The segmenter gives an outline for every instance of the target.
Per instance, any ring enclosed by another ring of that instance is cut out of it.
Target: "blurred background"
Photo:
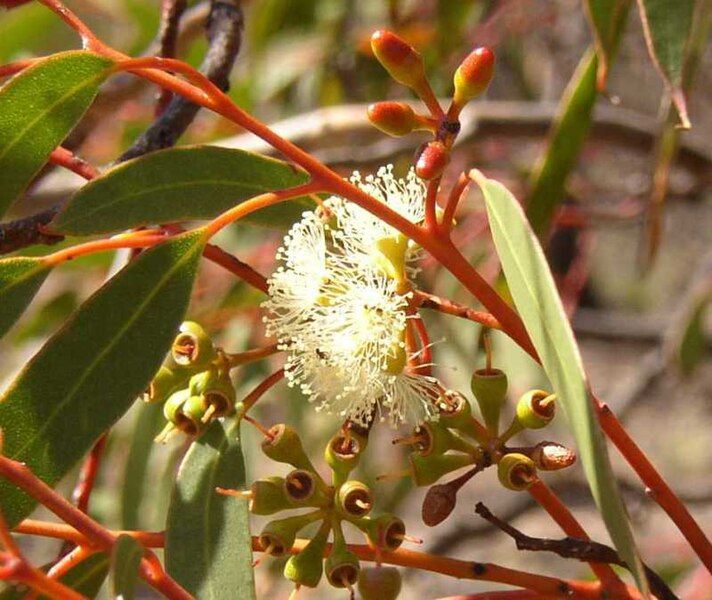
[[[712,51],[706,46],[688,99],[693,129],[681,135],[664,208],[662,240],[653,263],[644,264],[645,231],[656,145],[667,112],[662,83],[647,54],[638,15],[632,11],[610,76],[607,96],[599,99],[590,136],[566,190],[566,211],[558,218],[549,245],[549,257],[579,341],[594,391],[609,403],[705,529],[712,532],[712,369],[708,304],[712,293],[712,196],[709,167],[712,160]],[[447,189],[462,169],[474,166],[497,178],[523,199],[562,92],[591,41],[590,29],[579,0],[254,0],[243,2],[245,27],[240,50],[230,77],[230,94],[237,103],[347,176],[354,168],[368,173],[387,161],[404,173],[425,137],[387,138],[367,124],[365,104],[386,98],[410,99],[407,90],[393,83],[372,56],[368,41],[373,30],[388,26],[423,52],[431,82],[440,97],[451,93],[452,72],[475,44],[494,47],[498,69],[489,91],[463,117],[463,132],[444,184]],[[516,550],[512,541],[473,514],[477,500],[530,535],[561,538],[561,533],[527,495],[503,490],[489,471],[477,476],[461,491],[456,512],[437,528],[429,529],[419,520],[423,493],[406,480],[376,484],[377,510],[392,510],[406,521],[409,532],[424,539],[424,551],[570,577],[590,577],[585,564]],[[188,443],[176,438],[164,447],[151,442],[162,426],[160,410],[137,403],[112,432],[91,506],[92,515],[114,528],[163,529],[173,476]],[[126,258],[104,254],[77,260],[54,271],[23,318],[0,344],[0,380],[5,384],[80,303]],[[649,500],[632,471],[611,451],[644,558],[685,598],[712,598],[712,583],[697,569],[695,556],[663,512]],[[215,265],[204,262],[188,316],[203,323],[232,353],[262,343],[259,303],[264,297]],[[73,143],[79,154],[96,165],[110,165],[154,120],[156,90],[123,76],[108,82],[97,121],[85,125]],[[67,2],[106,42],[130,54],[154,53],[161,12],[160,0],[71,0]],[[0,63],[77,47],[76,35],[43,7],[32,3],[0,15]],[[427,314],[438,374],[449,387],[466,391],[472,370],[483,365],[479,326],[437,314]],[[281,383],[257,405],[254,414],[267,425],[285,421],[299,428],[315,461],[339,422],[314,412],[299,395]],[[461,204],[455,241],[488,280],[496,281],[500,270],[487,229],[481,199],[473,190]],[[270,273],[283,232],[235,226],[221,235],[220,244],[265,274]],[[578,466],[545,478],[578,515],[594,540],[609,542]],[[494,335],[495,364],[509,374],[511,400],[530,387],[547,385],[540,370],[503,337]],[[222,119],[201,111],[179,143],[212,143],[265,151],[269,150]],[[208,47],[205,30],[208,2],[189,2],[178,35],[177,56],[198,67]],[[402,598],[431,598],[485,590],[488,584],[458,581],[423,572],[406,572]],[[80,183],[67,173],[47,173],[14,208],[13,218],[32,213],[65,197]],[[403,469],[406,449],[391,447],[392,432],[378,427],[360,474],[374,486],[376,475]],[[470,305],[472,301],[447,274],[426,258],[420,280],[422,288]],[[281,578],[282,561],[267,559],[256,568],[258,596],[286,597],[291,589]],[[244,429],[248,479],[285,472],[280,465],[266,462],[257,449],[260,435],[246,425]],[[251,366],[235,373],[239,398],[280,365],[278,361]],[[562,416],[542,435],[529,438],[570,442]],[[58,550],[53,543],[27,541],[37,561],[52,559]],[[338,594],[324,583],[319,589],[300,591],[300,598],[330,598]],[[62,486],[69,494],[77,477],[75,473]],[[47,247],[32,247],[22,253],[48,253]],[[346,538],[360,542],[358,532],[350,531]],[[254,533],[263,523],[254,517]]]

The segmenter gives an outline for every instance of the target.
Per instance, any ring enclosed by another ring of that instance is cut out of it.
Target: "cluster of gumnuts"
[[[230,364],[225,354],[214,345],[210,337],[198,323],[187,321],[180,326],[179,331],[173,342],[169,353],[153,379],[144,398],[150,402],[164,402],[163,409],[167,424],[155,440],[164,442],[175,433],[182,432],[192,436],[202,432],[214,419],[234,412],[236,395],[230,376]]]
[[[457,495],[462,486],[476,474],[496,464],[499,480],[505,488],[515,491],[524,491],[537,480],[538,470],[549,471],[562,469],[574,464],[576,457],[571,450],[556,442],[544,441],[532,446],[514,447],[508,445],[509,439],[526,429],[541,429],[550,423],[556,413],[556,395],[542,390],[530,390],[520,397],[509,426],[500,431],[500,416],[506,402],[508,384],[506,375],[500,370],[491,367],[475,371],[471,381],[471,388],[480,410],[482,422],[473,414],[470,402],[460,393],[448,391],[438,399],[439,420],[419,424],[408,438],[396,439],[393,443],[405,443],[412,446],[407,473],[417,486],[431,486],[423,502],[422,517],[427,525],[434,526],[448,517],[456,505]],[[469,466],[469,470],[448,483],[432,485],[446,475]]]
[[[293,553],[298,532],[317,522],[316,532],[299,552],[289,557],[284,568],[284,576],[297,586],[316,587],[324,574],[329,583],[336,588],[347,588],[352,592],[356,584],[363,600],[396,598],[400,589],[400,575],[396,569],[380,566],[373,569],[361,569],[358,556],[347,547],[342,526],[347,523],[360,530],[376,553],[396,550],[407,537],[404,522],[395,515],[386,513],[375,516],[371,514],[374,501],[372,490],[361,481],[349,477],[359,462],[368,442],[368,432],[347,422],[329,441],[324,452],[324,458],[331,471],[331,481],[327,482],[317,471],[305,451],[298,433],[290,425],[278,424],[271,428],[261,446],[265,455],[274,461],[291,465],[294,469],[284,477],[272,476],[256,480],[249,491],[218,490],[224,493],[249,498],[249,510],[255,515],[272,515],[296,509],[311,509],[304,513],[272,520],[263,528],[258,538],[264,554],[278,557]],[[329,549],[328,542],[330,533],[334,536]]]

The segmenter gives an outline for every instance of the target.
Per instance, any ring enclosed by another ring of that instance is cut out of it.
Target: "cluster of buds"
[[[500,415],[506,403],[507,377],[501,370],[489,368],[475,371],[470,384],[480,410],[482,421],[472,414],[471,405],[462,394],[447,391],[439,400],[440,417],[438,421],[424,423],[416,427],[412,435],[393,442],[409,444],[413,449],[409,457],[409,469],[407,473],[417,486],[431,486],[424,500],[422,514],[425,523],[432,527],[447,518],[454,508],[459,489],[476,474],[492,465],[496,465],[500,483],[509,490],[524,491],[537,480],[538,470],[549,471],[565,468],[575,463],[575,454],[563,445],[545,440],[534,446],[516,448],[507,446],[508,439],[526,429],[540,429],[549,424],[556,413],[556,396],[541,390],[530,390],[520,398],[510,425],[504,431],[500,431]],[[469,466],[468,471],[446,484],[432,485],[444,476]]]
[[[182,324],[173,342],[170,352],[151,383],[145,397],[148,402],[164,403],[163,410],[167,423],[165,427],[157,437],[155,441],[164,442],[171,436],[181,431],[189,435],[196,435],[202,432],[212,420],[230,413],[234,411],[236,395],[229,374],[229,366],[224,356],[201,326],[194,322],[187,321]]]
[[[408,87],[420,97],[429,109],[430,115],[419,114],[404,102],[387,101],[375,103],[369,106],[367,113],[372,124],[385,133],[392,136],[402,136],[417,130],[428,130],[434,134],[434,140],[423,144],[419,150],[416,162],[416,172],[424,181],[439,178],[449,161],[451,147],[460,128],[459,117],[462,108],[471,100],[482,94],[487,88],[493,76],[494,68],[494,55],[491,49],[477,46],[460,64],[454,75],[454,91],[448,112],[442,110],[426,77],[423,60],[419,53],[405,41],[390,31],[380,30],[372,35],[371,44],[374,55],[394,80]]]
[[[327,483],[316,470],[306,453],[297,432],[288,425],[280,424],[271,428],[261,446],[265,455],[274,461],[291,465],[294,469],[284,477],[274,476],[256,480],[247,492],[218,489],[221,493],[249,498],[249,510],[255,515],[269,515],[296,509],[310,509],[306,512],[270,521],[260,532],[259,541],[265,554],[277,557],[293,553],[284,566],[284,576],[298,586],[316,587],[324,574],[332,586],[352,590],[358,581],[363,598],[377,597],[368,594],[370,589],[377,591],[387,582],[386,588],[392,590],[395,598],[400,587],[400,576],[390,570],[380,568],[360,578],[360,566],[358,558],[347,546],[343,531],[343,523],[350,523],[362,532],[371,546],[377,551],[397,549],[406,537],[404,521],[392,514],[371,515],[374,499],[371,489],[362,482],[350,477],[367,445],[368,435],[354,427],[344,426],[328,443],[323,456],[332,472],[331,482]],[[314,523],[319,523],[316,533],[299,552],[294,553],[296,537],[301,530]],[[334,534],[331,548],[325,559],[330,532]]]

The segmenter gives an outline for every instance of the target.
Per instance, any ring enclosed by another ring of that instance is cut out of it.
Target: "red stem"
[[[77,484],[73,493],[73,498],[78,509],[84,513],[88,513],[88,506],[91,494],[93,490],[100,464],[101,459],[107,440],[107,434],[103,434],[95,444],[82,467]]]
[[[99,175],[99,171],[93,166],[84,160],[76,156],[70,151],[60,146],[50,153],[49,162],[56,165],[62,166],[82,177],[87,180],[91,180]]]
[[[451,232],[454,218],[456,210],[463,193],[472,180],[467,173],[462,173],[459,177],[456,183],[451,190],[443,213],[442,220],[439,227],[440,234],[445,237],[449,237]]]
[[[273,373],[259,384],[242,400],[243,407],[243,412],[247,412],[266,392],[284,378],[284,369],[280,369]]]

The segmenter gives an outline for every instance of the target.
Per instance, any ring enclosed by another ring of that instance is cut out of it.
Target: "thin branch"
[[[570,537],[557,540],[551,539],[530,537],[492,514],[482,502],[478,502],[475,509],[476,513],[514,539],[519,550],[552,552],[564,558],[570,558],[587,562],[614,564],[628,569],[627,565],[614,549],[604,544],[585,539]],[[646,565],[644,565],[645,573],[652,593],[661,600],[679,600],[664,582],[661,577]]]
[[[186,0],[162,0],[161,9],[161,21],[159,29],[158,38],[160,48],[157,56],[168,58],[174,58],[176,55],[176,50],[179,27],[181,17],[187,6]],[[159,93],[156,105],[156,114],[159,115],[165,110],[172,98],[172,94],[167,90],[161,89]]]
[[[501,325],[493,315],[484,311],[479,311],[445,298],[419,290],[415,290],[414,296],[420,307],[434,310],[476,322],[493,329],[501,329]]]

